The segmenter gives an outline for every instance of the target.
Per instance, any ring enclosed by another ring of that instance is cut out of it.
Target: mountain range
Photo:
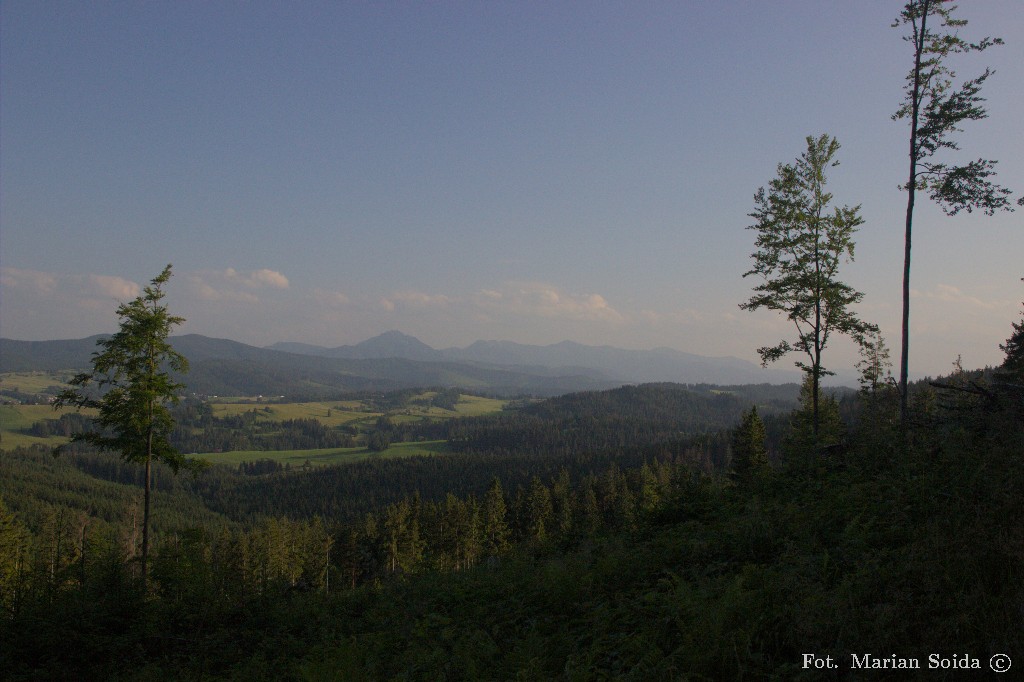
[[[344,391],[387,390],[431,386],[451,386],[502,394],[554,395],[575,391],[608,388],[630,383],[658,382],[736,384],[799,382],[798,372],[764,368],[739,358],[701,356],[665,348],[642,351],[581,344],[567,341],[547,346],[526,345],[505,341],[478,341],[464,348],[435,349],[411,336],[393,330],[355,345],[330,348],[298,343],[280,343],[264,348],[194,334],[172,337],[172,346],[190,360],[190,372],[181,379],[193,393],[225,395],[286,395],[290,397],[321,397]],[[87,369],[100,336],[77,340],[27,341],[0,339],[0,372]]]
[[[330,348],[298,343],[277,343],[268,348],[299,354],[333,358],[362,359],[395,357],[418,361],[470,363],[505,368],[561,370],[570,374],[584,374],[616,383],[661,382],[730,384],[799,382],[801,376],[795,371],[762,368],[756,364],[734,357],[708,357],[665,348],[649,350],[630,350],[606,346],[593,346],[567,341],[545,346],[520,344],[508,341],[478,341],[464,348],[435,349],[413,337],[397,331],[389,331],[356,345]]]

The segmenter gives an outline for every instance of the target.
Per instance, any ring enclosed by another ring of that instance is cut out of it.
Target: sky
[[[742,0],[650,2],[82,2],[3,0],[0,11],[0,337],[28,340],[76,338],[117,330],[115,310],[172,262],[167,304],[187,321],[177,330],[261,345],[290,340],[334,347],[397,329],[440,349],[492,338],[540,345],[564,341],[642,349],[664,346],[698,354],[758,360],[756,349],[795,335],[779,314],[739,310],[757,282],[742,275],[751,267],[753,194],[806,149],[805,136],[830,133],[843,145],[828,183],[837,204],[862,205],[854,262],[842,266],[841,278],[865,295],[857,313],[879,325],[898,362],[906,171],[908,126],[892,121],[913,56],[894,23],[901,1]],[[1024,297],[1024,212],[949,217],[921,198],[915,214],[910,368],[913,375],[946,373],[959,355],[966,368],[998,363]],[[1000,36],[1006,45],[949,61],[963,77],[996,69],[984,88],[990,117],[965,128],[949,161],[995,158],[999,183],[1024,193],[1024,17],[1019,0],[963,0],[964,37]],[[848,371],[858,359],[853,344],[837,338],[826,351],[824,365]]]

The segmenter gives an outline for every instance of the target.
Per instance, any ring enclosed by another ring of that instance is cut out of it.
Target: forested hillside
[[[1024,512],[1024,408],[1017,379],[1003,374],[962,373],[914,387],[912,426],[901,436],[894,393],[883,386],[840,404],[823,396],[836,444],[823,455],[807,447],[809,401],[792,413],[768,418],[769,464],[741,467],[738,416],[750,409],[735,396],[659,385],[569,396],[524,406],[508,415],[444,422],[463,451],[439,457],[367,461],[351,465],[283,471],[278,467],[214,467],[194,478],[156,469],[154,518],[156,545],[149,589],[143,593],[136,576],[139,471],[108,455],[77,453],[54,459],[47,451],[20,450],[3,454],[0,590],[4,611],[0,665],[8,679],[170,679],[605,678],[815,678],[800,658],[808,650],[846,662],[851,652],[894,651],[926,660],[931,652],[967,653],[986,664],[995,653],[1024,656],[1019,572],[1024,565],[1024,539],[1015,520]],[[715,432],[683,433],[695,414],[727,425]]]
[[[619,384],[596,370],[531,367],[500,367],[471,362],[412,359],[400,357],[339,358],[319,357],[256,347],[228,340],[190,334],[174,338],[174,347],[190,361],[189,373],[177,377],[190,393],[206,395],[250,395],[287,396],[290,400],[332,398],[351,391],[388,391],[429,386],[459,387],[487,391],[504,395],[533,394],[547,396],[573,391],[610,387]],[[105,336],[76,340],[35,342],[0,339],[0,371],[11,372],[78,370],[88,366],[97,342]]]

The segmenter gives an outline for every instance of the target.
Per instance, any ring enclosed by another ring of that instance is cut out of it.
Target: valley
[[[61,677],[61,670],[110,679],[257,678],[266,665],[288,679],[401,677],[416,669],[488,677],[480,671],[529,671],[532,676],[618,676],[628,671],[672,677],[682,670],[711,676],[796,671],[792,651],[805,646],[838,657],[830,632],[854,622],[847,647],[895,646],[916,647],[920,637],[895,633],[928,632],[927,646],[983,648],[994,637],[1009,651],[1020,651],[1019,615],[1009,607],[1019,544],[991,542],[1019,510],[1021,423],[1013,403],[942,393],[923,381],[913,387],[920,422],[910,443],[901,442],[890,390],[832,390],[819,395],[830,444],[827,457],[811,446],[808,385],[733,385],[654,383],[540,396],[509,396],[446,386],[338,392],[300,400],[270,393],[185,395],[173,409],[172,443],[203,469],[177,473],[159,462],[152,471],[152,574],[145,589],[138,578],[141,467],[68,440],[90,424],[92,412],[54,411],[49,402],[74,373],[66,368],[5,373],[0,384],[0,570],[1,636],[14,645],[0,653],[0,664],[17,679]],[[767,461],[743,469],[742,426],[757,409]],[[995,581],[937,602],[925,599],[940,586],[979,575],[983,565]],[[881,582],[902,586],[888,600],[904,622],[932,624],[929,629],[894,627],[887,610],[877,611]],[[933,623],[953,614],[979,624],[975,639]],[[92,641],[86,658],[54,643],[76,638]],[[967,386],[987,379],[979,373],[946,379]],[[947,542],[952,537],[970,545],[969,559]],[[969,492],[947,485],[963,476],[972,482]],[[757,641],[738,658],[736,645]],[[129,647],[128,657],[102,653]]]

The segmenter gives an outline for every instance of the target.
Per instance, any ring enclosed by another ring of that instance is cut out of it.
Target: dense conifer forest
[[[806,651],[847,664],[854,652],[918,657],[968,655],[984,662],[1000,652],[1022,661],[1024,537],[1016,520],[1024,513],[1024,410],[1019,372],[1009,360],[1003,370],[955,374],[913,386],[911,422],[901,431],[896,392],[884,384],[838,400],[822,395],[819,406],[827,447],[812,446],[808,386],[797,409],[785,412],[727,393],[669,385],[632,387],[534,402],[502,414],[427,425],[453,447],[447,455],[284,470],[275,465],[216,466],[194,476],[156,467],[154,481],[154,546],[147,588],[138,578],[139,471],[113,455],[82,451],[55,458],[43,447],[4,452],[0,516],[1,669],[6,679],[780,679],[821,675],[802,667]],[[762,442],[766,458],[753,452],[752,441]]]

